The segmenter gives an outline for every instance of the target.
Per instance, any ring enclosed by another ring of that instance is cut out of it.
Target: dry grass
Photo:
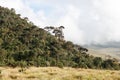
[[[65,67],[65,68],[49,67],[31,67],[27,69],[23,69],[25,70],[21,72],[18,71],[22,68],[16,68],[4,67],[0,67],[0,72],[1,70],[0,76],[0,80],[120,80],[120,71],[108,70],[98,70],[90,69],[72,68]]]

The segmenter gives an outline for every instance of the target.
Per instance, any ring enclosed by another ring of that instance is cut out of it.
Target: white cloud
[[[84,41],[83,38],[84,40],[83,36],[84,38],[83,33],[79,28],[79,24],[78,26],[79,21],[80,13],[79,9],[78,9],[72,5],[69,5],[67,8],[67,10],[64,16],[62,16],[59,20],[58,22],[57,20],[57,25],[64,25],[65,27],[65,32],[64,30],[67,41],[68,40],[74,41],[72,42],[77,43],[79,43],[80,45],[81,41],[83,45]]]
[[[120,41],[120,36],[119,38],[120,34],[120,31],[119,33],[120,27],[119,28],[120,24],[119,22],[120,20],[120,14],[119,16],[120,12],[120,9],[119,11],[120,4],[119,6],[120,2],[119,0],[100,0],[102,1],[95,0],[98,1],[99,5],[94,6],[98,9],[96,11],[100,12],[96,14],[99,14],[101,18],[100,22],[102,22],[103,26],[100,28],[106,28],[106,31],[103,33],[108,35],[104,35],[101,37],[102,40],[104,36],[106,37],[106,40],[103,40],[107,42],[108,41]]]
[[[46,23],[47,19],[45,18],[44,11],[42,10],[37,11],[39,12],[34,12],[34,9],[33,9],[29,6],[30,5],[25,2],[23,1],[25,0],[14,0],[16,1],[12,0],[0,0],[0,5],[5,7],[12,8],[13,8],[17,11],[15,12],[21,14],[21,17],[28,17],[30,21],[34,22],[36,25],[42,24],[40,25],[46,25]]]
[[[47,0],[24,0],[0,0],[0,5],[3,6],[11,8],[15,8],[17,13],[19,13],[23,15],[21,16],[26,16],[33,22],[41,27],[52,25],[53,26],[61,26],[61,25],[65,26],[65,31],[64,29],[65,34],[65,38],[66,40],[70,40],[76,43],[83,44],[97,43],[102,44],[107,43],[105,42],[115,41],[119,42],[120,40],[120,31],[119,33],[120,27],[120,22],[119,24],[120,18],[120,9],[119,11],[120,5],[119,6],[120,2],[119,0],[74,0],[76,1],[70,0]]]

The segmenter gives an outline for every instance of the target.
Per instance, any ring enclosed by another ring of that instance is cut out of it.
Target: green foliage
[[[101,68],[103,62],[102,58],[98,57],[96,57],[93,59],[93,63],[96,67],[97,68]]]
[[[30,23],[27,17],[23,18],[20,17],[20,14],[16,14],[14,9],[13,8],[10,10],[7,8],[0,7],[0,66],[9,66],[14,67],[21,66],[19,67],[35,66],[39,67],[40,66],[56,66],[61,67],[61,68],[65,66],[68,67],[74,67],[91,68],[116,69],[120,69],[120,64],[112,60],[102,60],[101,58],[97,57],[93,57],[89,55],[86,53],[88,50],[78,45],[76,45],[69,41],[59,40],[48,32],[41,28],[39,28],[36,26],[31,22]]]

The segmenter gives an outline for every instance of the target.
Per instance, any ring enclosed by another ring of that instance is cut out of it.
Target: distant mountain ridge
[[[88,45],[83,45],[86,47],[99,48],[120,48],[120,41],[108,41],[110,42],[101,43],[103,44],[99,43],[92,43]]]

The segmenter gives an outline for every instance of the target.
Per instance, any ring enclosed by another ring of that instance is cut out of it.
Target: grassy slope
[[[104,48],[98,49],[100,48],[96,49],[98,48],[93,49],[95,48],[89,48],[89,52],[88,53],[94,56],[105,58],[106,55],[109,55],[113,58],[115,58],[119,60],[120,62],[120,49],[118,48]]]
[[[19,72],[20,68],[14,68],[4,67],[0,67],[1,72],[0,76],[0,80],[120,80],[120,71],[108,70],[100,70],[88,69],[74,68],[70,68],[66,67],[62,69],[63,68],[51,67],[31,67],[22,72]]]

